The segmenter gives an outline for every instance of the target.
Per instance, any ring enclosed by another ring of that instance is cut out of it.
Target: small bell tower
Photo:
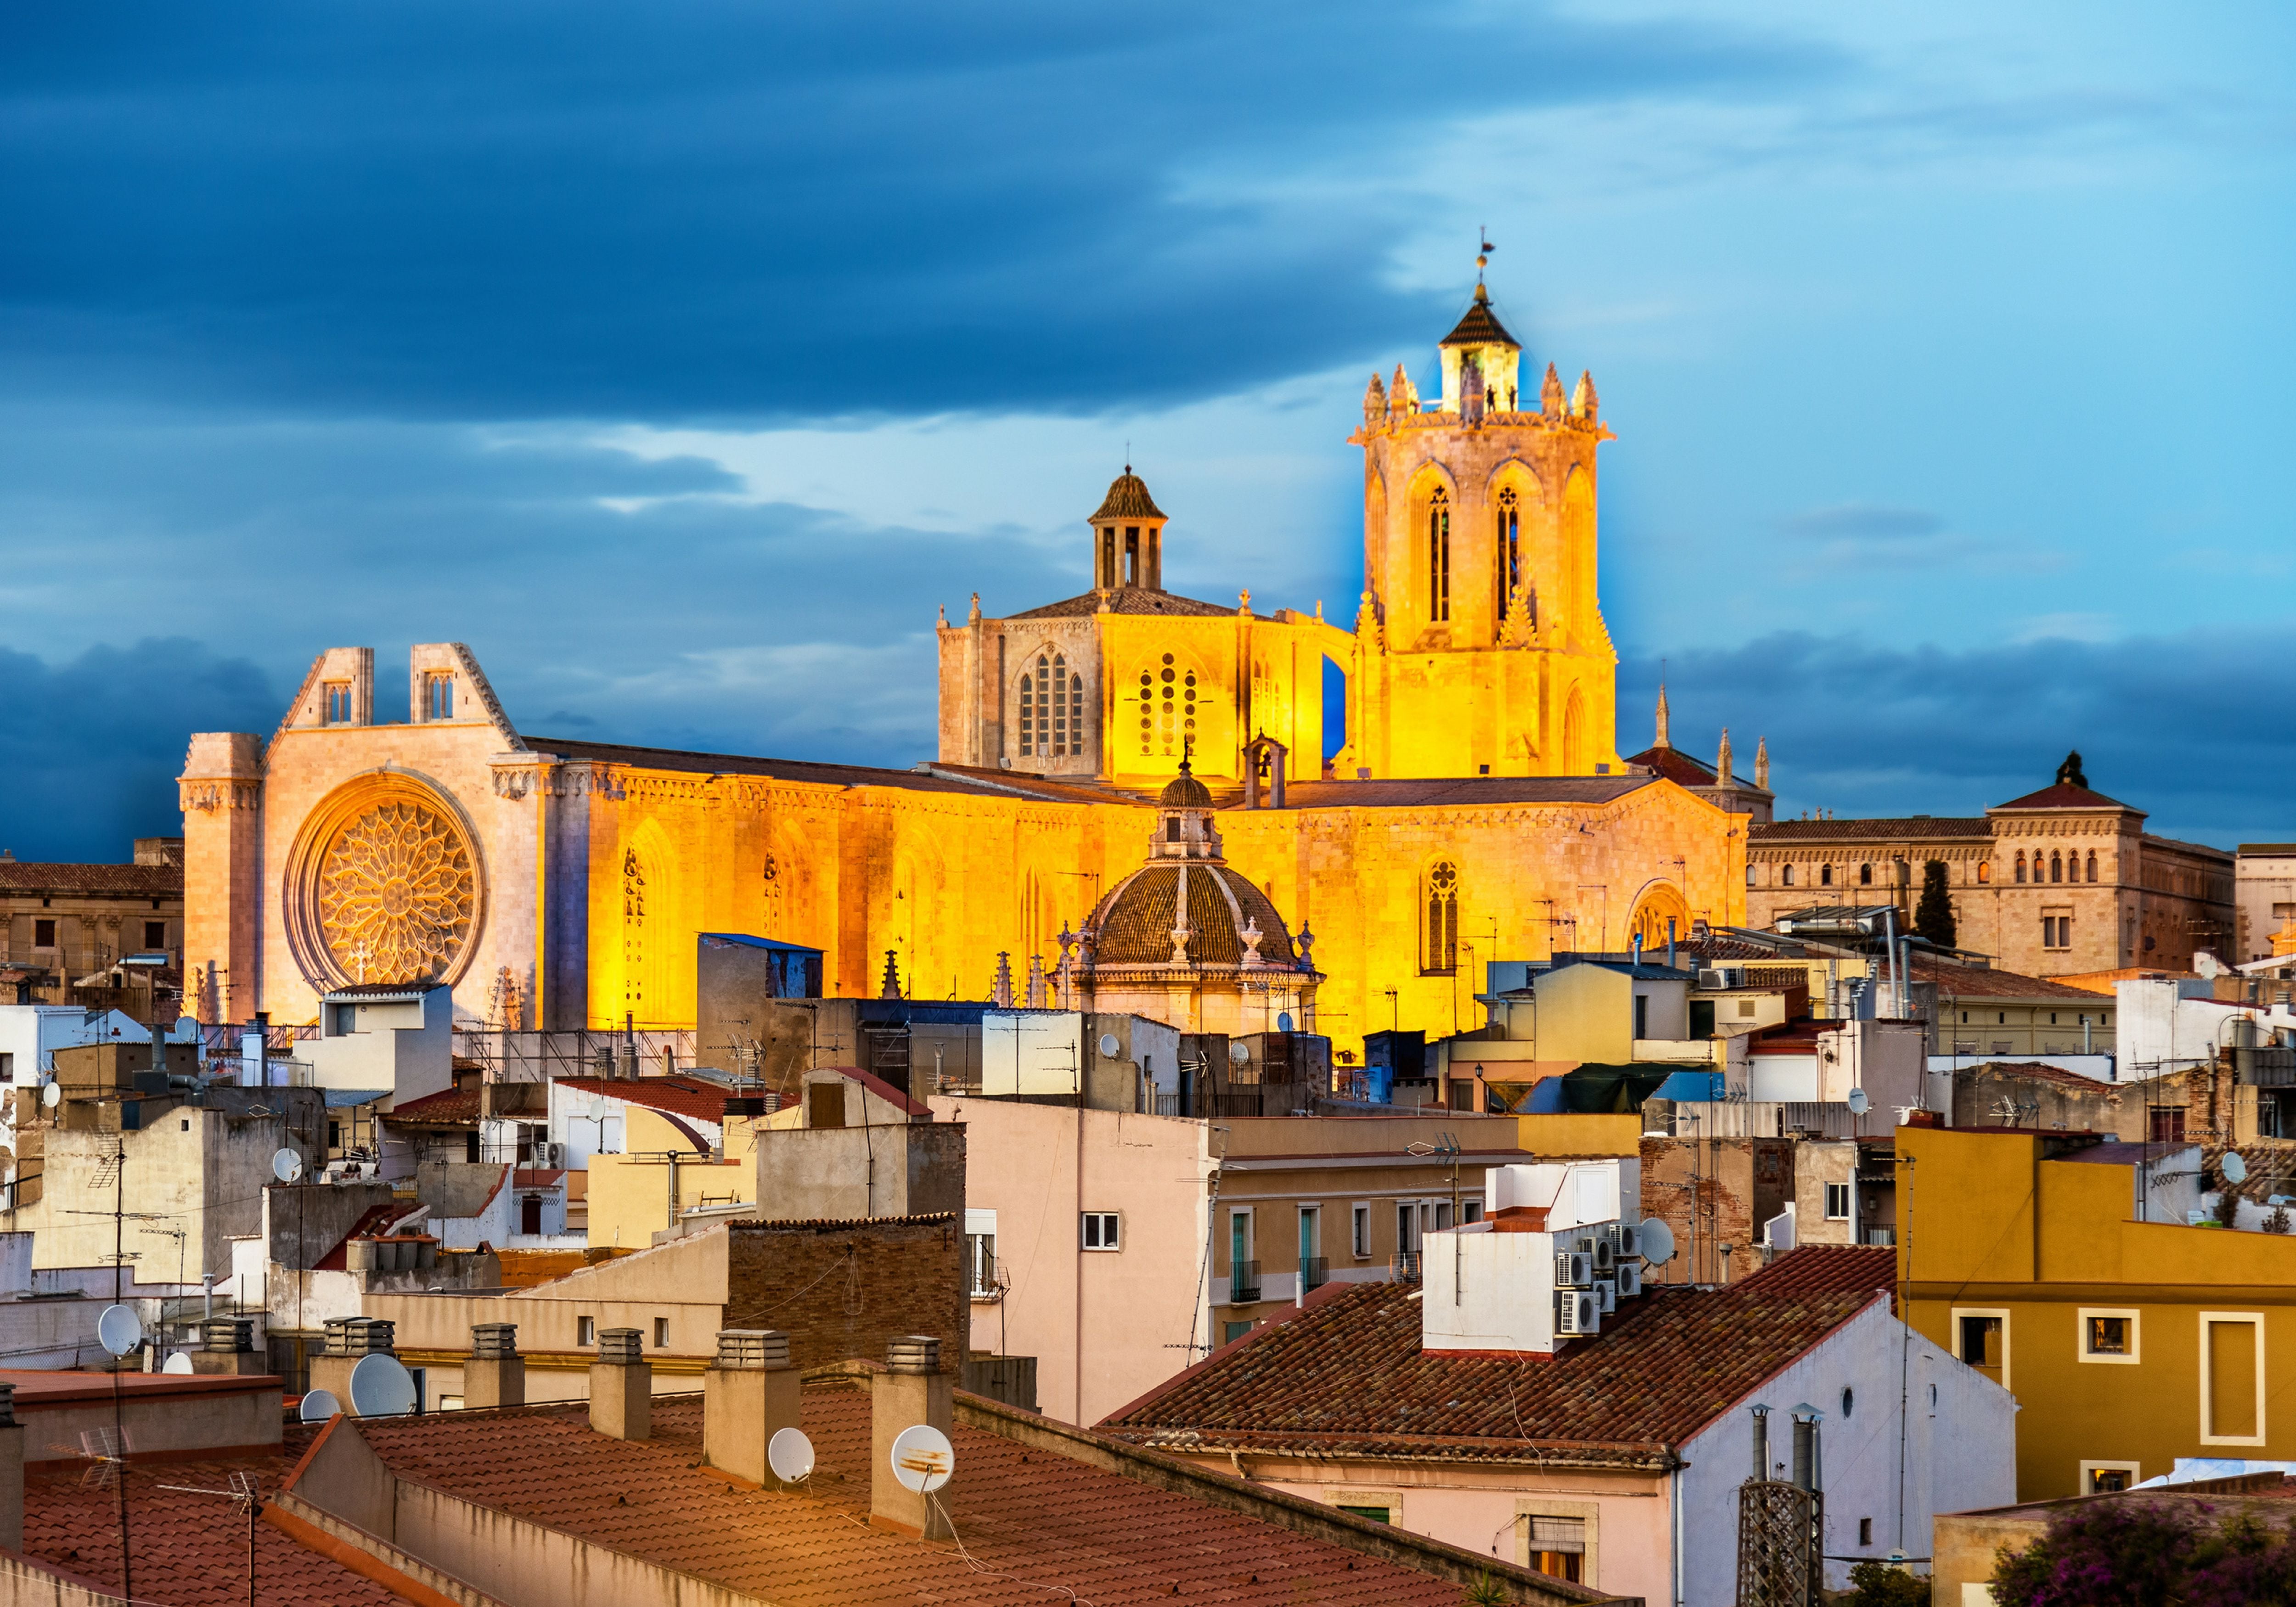
[[[1111,484],[1101,507],[1091,518],[1095,545],[1095,588],[1101,591],[1129,587],[1161,592],[1161,543],[1166,519],[1129,463]]]

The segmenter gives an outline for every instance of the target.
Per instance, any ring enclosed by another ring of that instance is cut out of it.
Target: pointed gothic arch
[[[1013,686],[1016,751],[1035,762],[1078,758],[1086,754],[1086,690],[1081,659],[1068,644],[1046,640],[1021,656],[1019,674]]]
[[[1588,719],[1585,698],[1581,688],[1573,684],[1566,695],[1562,719],[1562,775],[1583,775],[1591,774],[1593,762],[1589,753]]]

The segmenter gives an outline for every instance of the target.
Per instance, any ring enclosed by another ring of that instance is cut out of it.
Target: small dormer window
[[[432,674],[425,676],[425,699],[428,718],[431,720],[451,720],[454,717],[454,676],[450,674]]]
[[[347,682],[330,682],[324,685],[324,723],[331,725],[348,724],[351,722],[351,685]]]

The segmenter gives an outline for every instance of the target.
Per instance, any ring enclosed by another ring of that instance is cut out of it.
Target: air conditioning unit
[[[1595,1285],[1595,1291],[1598,1303],[1600,1313],[1607,1315],[1615,1311],[1617,1301],[1617,1287],[1614,1280],[1607,1278],[1598,1278]]]
[[[1592,1291],[1557,1291],[1555,1331],[1560,1335],[1586,1336],[1598,1332],[1600,1319],[1599,1300]]]
[[[1593,1238],[1592,1258],[1594,1269],[1598,1278],[1609,1275],[1612,1269],[1615,1259],[1613,1240],[1607,1230]]]
[[[1639,1226],[1635,1224],[1618,1224],[1613,1229],[1615,1235],[1615,1260],[1621,1265],[1641,1260],[1642,1251]]]
[[[1723,972],[1714,968],[1701,968],[1697,974],[1697,985],[1700,989],[1711,991],[1723,989],[1726,988]]]
[[[1564,1289],[1584,1289],[1591,1287],[1595,1277],[1592,1257],[1582,1251],[1566,1250],[1558,1252],[1555,1259],[1555,1282],[1558,1287]]]
[[[563,1166],[563,1145],[555,1142],[545,1142],[536,1146],[541,1156],[540,1166],[545,1168],[555,1168]]]
[[[1623,1300],[1638,1298],[1644,1292],[1640,1262],[1622,1262],[1617,1267],[1614,1281],[1616,1298]]]

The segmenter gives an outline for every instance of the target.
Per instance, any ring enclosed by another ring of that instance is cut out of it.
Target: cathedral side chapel
[[[1406,370],[1372,381],[1352,442],[1363,448],[1365,589],[1351,631],[1311,614],[1194,601],[1164,587],[1169,520],[1128,467],[1085,522],[1094,587],[1070,599],[939,629],[939,755],[905,771],[537,736],[515,725],[467,646],[432,643],[412,651],[403,718],[381,690],[370,649],[331,648],[316,660],[275,733],[195,734],[184,763],[187,982],[201,1020],[316,1020],[322,993],[357,982],[443,981],[462,1019],[522,1029],[692,1024],[698,935],[736,931],[822,948],[827,992],[876,994],[887,953],[912,997],[988,997],[1001,953],[1056,976],[1063,996],[1207,1030],[1272,1029],[1286,1013],[1349,1045],[1374,1029],[1472,1027],[1483,961],[1627,946],[1743,917],[1747,825],[1768,797],[1656,749],[1623,761],[1615,750],[1615,654],[1596,600],[1595,456],[1609,433],[1586,374],[1566,393],[1553,365],[1528,397],[1521,350],[1481,285],[1438,352],[1440,399],[1423,405]],[[1324,660],[1346,673],[1347,744],[1324,762]]]

